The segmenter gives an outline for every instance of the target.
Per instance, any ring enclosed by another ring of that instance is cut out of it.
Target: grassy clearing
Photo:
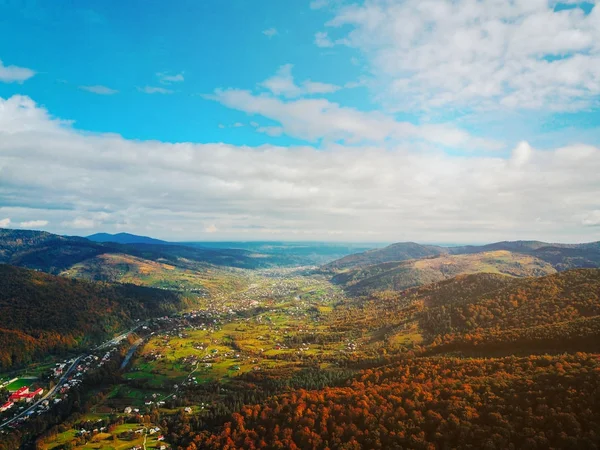
[[[31,379],[19,378],[19,379],[9,384],[6,388],[9,392],[15,391],[21,388],[26,386],[30,386],[34,380],[35,379]]]
[[[90,434],[87,438],[88,442],[77,445],[78,439],[78,432],[72,429],[58,435],[50,444],[42,447],[49,450],[71,443],[74,449],[107,449],[122,450],[129,449],[136,446],[142,446],[144,441],[144,433],[135,433],[136,430],[147,430],[154,425],[136,423],[132,424],[127,423],[118,426],[110,432],[101,432]],[[158,436],[162,433],[158,433],[146,435],[146,449],[158,448],[165,443],[157,440]],[[133,433],[131,439],[123,437],[121,437],[124,433],[128,434]],[[85,416],[86,420],[90,418]]]

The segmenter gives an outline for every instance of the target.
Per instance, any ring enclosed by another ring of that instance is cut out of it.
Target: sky
[[[600,241],[600,6],[592,2],[536,0],[275,0],[133,1],[0,0],[0,227],[44,230],[65,235],[128,232],[175,241],[246,240],[309,240],[378,242],[404,241],[474,243],[521,239],[567,242]]]

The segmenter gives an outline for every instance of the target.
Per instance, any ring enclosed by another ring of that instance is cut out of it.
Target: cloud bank
[[[38,225],[48,221],[48,230],[82,235],[98,230],[148,233],[166,239],[322,239],[396,241],[408,239],[443,242],[468,242],[523,238],[535,238],[556,241],[581,241],[598,239],[600,184],[600,148],[580,145],[541,151],[521,142],[507,159],[493,153],[451,155],[431,149],[413,150],[411,146],[395,145],[384,149],[376,146],[331,144],[318,149],[310,146],[284,148],[270,145],[251,147],[222,144],[167,143],[129,140],[113,134],[95,134],[76,131],[67,121],[54,118],[27,96],[14,96],[0,102],[0,227],[15,223]]]

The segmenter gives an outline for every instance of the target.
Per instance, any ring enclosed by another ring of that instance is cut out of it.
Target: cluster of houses
[[[0,406],[0,412],[4,412],[12,408],[15,403],[22,402],[29,403],[37,397],[42,395],[44,391],[42,388],[38,388],[30,392],[30,387],[24,386],[15,391],[11,393],[8,399],[5,403]]]

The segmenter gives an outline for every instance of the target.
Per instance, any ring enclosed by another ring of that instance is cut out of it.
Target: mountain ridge
[[[472,245],[448,247],[433,245],[424,245],[413,242],[405,242],[395,243],[380,249],[375,249],[347,256],[321,266],[320,271],[327,273],[337,273],[354,268],[384,263],[405,261],[415,259],[440,256],[446,254],[455,255],[479,253],[502,250],[532,255],[554,264],[561,264],[555,254],[562,252],[571,258],[571,265],[565,268],[582,267],[600,267],[600,241],[577,244],[548,243],[540,241],[533,241],[519,240],[517,241],[503,241],[482,245]]]
[[[102,233],[97,233],[84,237],[87,239],[95,242],[104,243],[134,244],[139,244],[143,243],[150,244],[167,244],[168,242],[163,240],[157,239],[150,237],[132,234],[123,232],[114,234],[106,233],[100,232]]]

